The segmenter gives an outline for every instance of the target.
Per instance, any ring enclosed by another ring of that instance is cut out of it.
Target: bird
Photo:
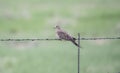
[[[75,45],[78,47],[80,47],[79,44],[76,43],[76,38],[73,37],[69,34],[63,30],[61,28],[59,25],[56,25],[54,28],[56,29],[56,33],[59,39],[62,40],[70,41]]]

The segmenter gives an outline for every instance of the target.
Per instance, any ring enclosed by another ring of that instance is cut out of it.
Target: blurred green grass
[[[0,3],[0,38],[55,38],[55,33],[53,27],[54,27],[56,22],[59,21],[63,22],[62,27],[73,35],[77,37],[77,33],[80,32],[83,38],[84,37],[104,37],[102,36],[110,37],[119,36],[120,26],[120,4],[119,6],[120,1],[118,0],[60,0],[56,1],[56,0],[22,0],[1,0]],[[0,73],[54,73],[77,73],[77,47],[73,45],[69,42],[59,41],[41,41],[39,42],[0,42]],[[82,44],[83,49],[81,49],[81,73],[116,73],[120,72],[120,57],[119,59],[120,54],[119,45],[120,41],[118,40],[98,40],[96,41],[81,41],[81,46]]]

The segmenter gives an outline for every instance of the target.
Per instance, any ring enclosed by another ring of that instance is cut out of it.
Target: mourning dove
[[[61,29],[60,26],[56,25],[55,27],[56,31],[57,36],[58,34],[59,39],[63,40],[70,41],[75,45],[78,47],[80,46],[76,43],[76,38],[73,37],[66,32]]]

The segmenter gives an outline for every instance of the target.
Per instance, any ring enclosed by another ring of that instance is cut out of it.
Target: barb
[[[120,39],[120,37],[96,37],[92,38],[80,38],[80,40],[115,40]]]
[[[49,41],[56,40],[60,41],[61,40],[56,38],[54,39],[48,39],[50,38],[44,39],[40,39],[36,38],[34,39],[0,39],[0,41],[43,41],[44,40]],[[115,40],[120,39],[120,37],[81,37],[80,40]],[[76,40],[78,40],[77,38]]]
[[[49,40],[49,41],[52,40],[61,40],[59,39],[47,39],[49,38],[45,39],[39,39],[35,38],[37,39],[0,39],[0,41],[36,41]]]

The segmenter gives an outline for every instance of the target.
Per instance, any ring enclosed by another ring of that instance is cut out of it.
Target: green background
[[[77,33],[81,33],[81,37],[115,37],[120,35],[120,0],[0,0],[0,39],[11,38],[21,38],[19,39],[26,38],[56,38],[55,34],[55,30],[53,28],[57,23],[61,23],[61,27],[75,37],[77,37]],[[77,47],[71,43],[70,42],[62,41],[20,41],[22,42],[12,41],[6,42],[1,41],[0,44],[0,73],[77,73]],[[81,48],[80,65],[80,72],[83,73],[116,73],[120,72],[120,40],[96,40],[92,41],[81,41],[82,49]]]

